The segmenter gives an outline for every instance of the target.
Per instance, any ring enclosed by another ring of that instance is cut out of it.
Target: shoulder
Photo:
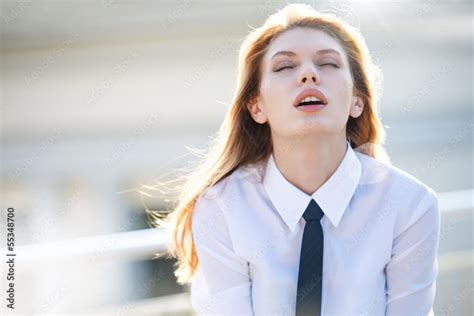
[[[362,173],[359,185],[367,192],[378,192],[382,201],[387,204],[388,209],[397,211],[396,216],[399,228],[408,227],[424,215],[430,216],[435,220],[439,220],[439,206],[437,194],[432,188],[413,175],[389,163],[381,161],[359,152],[355,152],[362,165]]]
[[[221,206],[222,210],[220,211],[225,211],[231,208],[231,205],[225,205],[236,201],[241,198],[245,190],[261,184],[263,179],[263,174],[264,162],[258,162],[241,166],[212,186],[205,189],[198,197],[196,203],[196,207],[203,205],[208,206],[212,204],[216,207]]]
[[[356,151],[356,155],[361,163],[362,167],[362,172],[360,182],[361,185],[374,185],[385,186],[394,190],[401,190],[415,194],[421,194],[436,195],[433,189],[413,175],[399,168],[392,164],[378,160],[365,154]]]
[[[260,184],[262,180],[262,168],[263,164],[260,162],[239,167],[215,184],[207,188],[197,197],[193,212],[193,226],[212,225],[223,224],[232,211],[238,209],[243,202],[246,190],[253,189],[253,187]]]

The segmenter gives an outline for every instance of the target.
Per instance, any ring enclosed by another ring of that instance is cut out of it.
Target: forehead
[[[324,31],[312,28],[295,28],[283,32],[283,33],[278,36],[271,42],[265,55],[265,58],[268,62],[274,54],[279,51],[292,51],[297,54],[304,53],[315,53],[319,50],[326,49],[333,49],[339,52],[344,59],[346,59],[346,55],[343,49],[336,39],[331,36]]]

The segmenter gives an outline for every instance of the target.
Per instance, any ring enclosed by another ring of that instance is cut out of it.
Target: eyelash
[[[275,72],[279,72],[285,69],[290,69],[295,67],[292,66],[284,66],[276,70],[275,71]],[[324,63],[326,64],[322,64],[321,66],[330,65],[334,67],[334,68],[338,68],[340,67],[336,64],[332,63]]]

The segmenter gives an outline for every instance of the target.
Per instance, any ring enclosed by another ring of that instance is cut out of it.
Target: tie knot
[[[320,207],[314,199],[311,199],[311,200],[308,206],[303,214],[303,218],[304,218],[306,222],[315,220],[318,221],[324,216],[324,213]]]

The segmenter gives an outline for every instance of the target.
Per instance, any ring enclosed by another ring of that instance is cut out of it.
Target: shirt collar
[[[305,210],[313,197],[334,226],[337,227],[356,189],[360,179],[362,170],[361,163],[349,143],[347,142],[346,151],[343,160],[330,178],[317,190],[312,195],[308,195],[292,184],[282,175],[275,163],[273,151],[269,157],[266,164],[263,182],[264,188],[271,201],[289,228],[293,231],[301,218]]]

